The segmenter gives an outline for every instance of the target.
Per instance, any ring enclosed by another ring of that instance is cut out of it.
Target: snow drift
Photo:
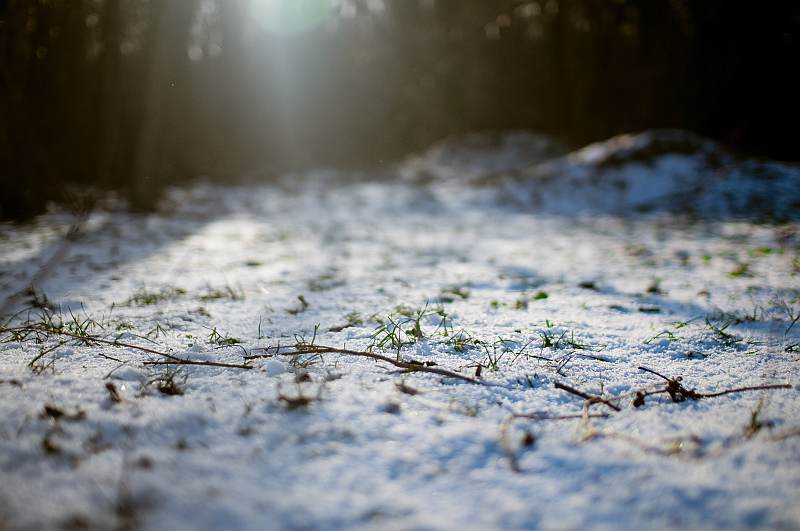
[[[539,212],[557,214],[603,214],[626,215],[644,212],[664,212],[687,213],[697,217],[747,217],[794,218],[800,210],[800,168],[796,165],[739,157],[715,142],[683,130],[654,130],[641,133],[621,135],[568,153],[556,142],[544,135],[520,132],[472,135],[461,140],[452,140],[438,144],[425,153],[406,162],[400,170],[401,177],[419,182],[435,182],[447,186],[466,183],[484,188],[496,188],[502,203],[512,202]]]

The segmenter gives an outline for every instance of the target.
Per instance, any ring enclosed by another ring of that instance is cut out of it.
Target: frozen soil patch
[[[1,227],[0,288],[4,296],[17,293],[15,310],[26,309],[3,326],[0,359],[0,528],[234,529],[297,528],[464,529],[800,528],[800,401],[797,376],[800,355],[799,224],[761,224],[749,221],[691,221],[676,215],[578,218],[534,213],[452,193],[452,188],[398,184],[327,185],[321,178],[308,185],[236,188],[198,187],[173,193],[175,211],[145,218],[98,210],[47,275],[37,274],[61,244],[63,220],[54,213],[27,227]],[[779,384],[787,387],[708,396],[728,390]],[[35,291],[18,292],[35,278]]]

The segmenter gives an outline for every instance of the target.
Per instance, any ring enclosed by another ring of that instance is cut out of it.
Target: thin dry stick
[[[559,415],[551,416],[537,412],[532,413],[513,413],[512,418],[522,418],[536,420],[562,420],[573,419],[596,418],[609,418],[610,415],[605,413],[599,414],[587,414],[582,413]]]
[[[184,359],[177,358],[179,359],[172,359],[168,361],[146,361],[142,363],[145,365],[190,365],[207,366],[231,368],[235,368],[249,370],[254,368],[252,365],[227,363],[210,361]]]
[[[36,362],[47,354],[59,348],[64,345],[67,341],[62,341],[56,345],[47,349],[42,350],[42,351],[29,362],[28,367],[32,367]]]
[[[779,442],[787,439],[800,436],[800,428],[796,428],[788,430],[782,433],[776,434],[771,436],[769,439],[775,442]]]
[[[587,400],[591,403],[599,403],[603,404],[617,412],[621,411],[620,407],[614,404],[609,400],[596,395],[592,395],[557,381],[553,383],[556,388],[563,390]]]
[[[708,398],[720,396],[732,393],[761,390],[778,389],[791,389],[791,384],[767,384],[769,385],[752,386],[729,389],[713,393],[698,393],[696,394],[702,398]]]
[[[640,366],[639,365],[638,369],[655,375],[667,381],[671,381],[671,378],[668,377],[652,369],[646,367]]]
[[[275,348],[275,354],[285,356],[293,356],[307,354],[321,354],[334,353],[368,358],[386,362],[410,372],[425,372],[447,377],[459,379],[474,384],[484,384],[481,381],[455,372],[440,368],[427,366],[419,362],[404,361],[368,351],[360,351],[342,348],[319,345],[305,345],[290,351],[280,352],[281,347]],[[248,360],[257,358],[272,357],[269,353],[262,355],[251,355],[244,358]]]
[[[640,370],[653,374],[663,379],[667,382],[667,387],[663,389],[647,392],[640,392],[642,397],[653,394],[668,393],[674,402],[679,402],[688,399],[696,400],[703,398],[711,398],[733,393],[761,390],[780,389],[790,389],[792,385],[786,384],[771,384],[734,388],[712,393],[702,393],[692,389],[687,389],[681,382],[681,377],[670,378],[654,370],[639,366]]]
[[[578,356],[598,361],[606,363],[613,363],[613,361],[603,356],[594,355],[581,352],[572,352],[571,355]]]

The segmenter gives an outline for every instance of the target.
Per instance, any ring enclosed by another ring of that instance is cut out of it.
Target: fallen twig
[[[246,360],[271,357],[275,355],[288,356],[294,356],[306,354],[324,354],[333,353],[373,359],[391,364],[408,372],[424,372],[462,380],[474,384],[484,384],[480,380],[445,369],[430,366],[415,360],[405,361],[369,351],[360,351],[343,348],[319,345],[307,345],[301,344],[294,347],[270,347],[264,348],[268,353],[261,355],[250,355],[245,357]],[[282,351],[283,348],[290,348],[293,350]],[[275,350],[271,355],[268,350]]]
[[[557,381],[553,383],[555,387],[585,399],[591,404],[596,403],[600,403],[618,412],[621,411],[621,408],[609,401],[613,399],[608,399],[595,395],[590,394]]]
[[[792,385],[786,384],[771,384],[733,388],[711,393],[704,393],[691,389],[686,388],[682,383],[682,377],[670,378],[654,370],[639,366],[640,370],[653,374],[665,380],[667,383],[666,388],[648,391],[637,391],[633,406],[638,407],[644,404],[644,398],[650,395],[663,393],[667,393],[673,402],[682,402],[688,400],[697,400],[705,398],[711,398],[733,393],[761,390],[780,389],[790,389]]]
[[[66,341],[58,343],[57,345],[44,349],[36,356],[29,362],[28,367],[33,367],[36,362],[47,354],[57,349],[64,345]]]
[[[522,418],[536,420],[564,420],[573,419],[596,418],[607,418],[611,415],[605,413],[601,414],[587,414],[582,413],[559,415],[552,416],[538,412],[532,413],[516,413],[512,414],[512,418]]]
[[[791,438],[796,437],[800,437],[800,428],[795,428],[789,430],[782,433],[776,434],[771,436],[769,439],[775,442],[779,442]]]
[[[173,358],[167,361],[147,361],[143,362],[143,365],[189,365],[206,366],[230,368],[235,368],[249,370],[254,368],[254,366],[245,364],[238,364],[200,360],[196,360],[176,358]]]

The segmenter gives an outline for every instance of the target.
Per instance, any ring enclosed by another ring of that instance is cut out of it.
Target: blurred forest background
[[[797,69],[800,57],[800,1],[712,0],[5,0],[0,6],[0,218],[19,218],[40,212],[48,200],[65,200],[71,188],[122,189],[135,209],[150,209],[164,186],[202,175],[227,183],[246,175],[262,178],[313,166],[364,167],[386,164],[446,136],[480,130],[526,128],[551,134],[574,146],[622,133],[657,127],[686,128],[717,139],[747,153],[786,160],[797,159],[798,95]]]

